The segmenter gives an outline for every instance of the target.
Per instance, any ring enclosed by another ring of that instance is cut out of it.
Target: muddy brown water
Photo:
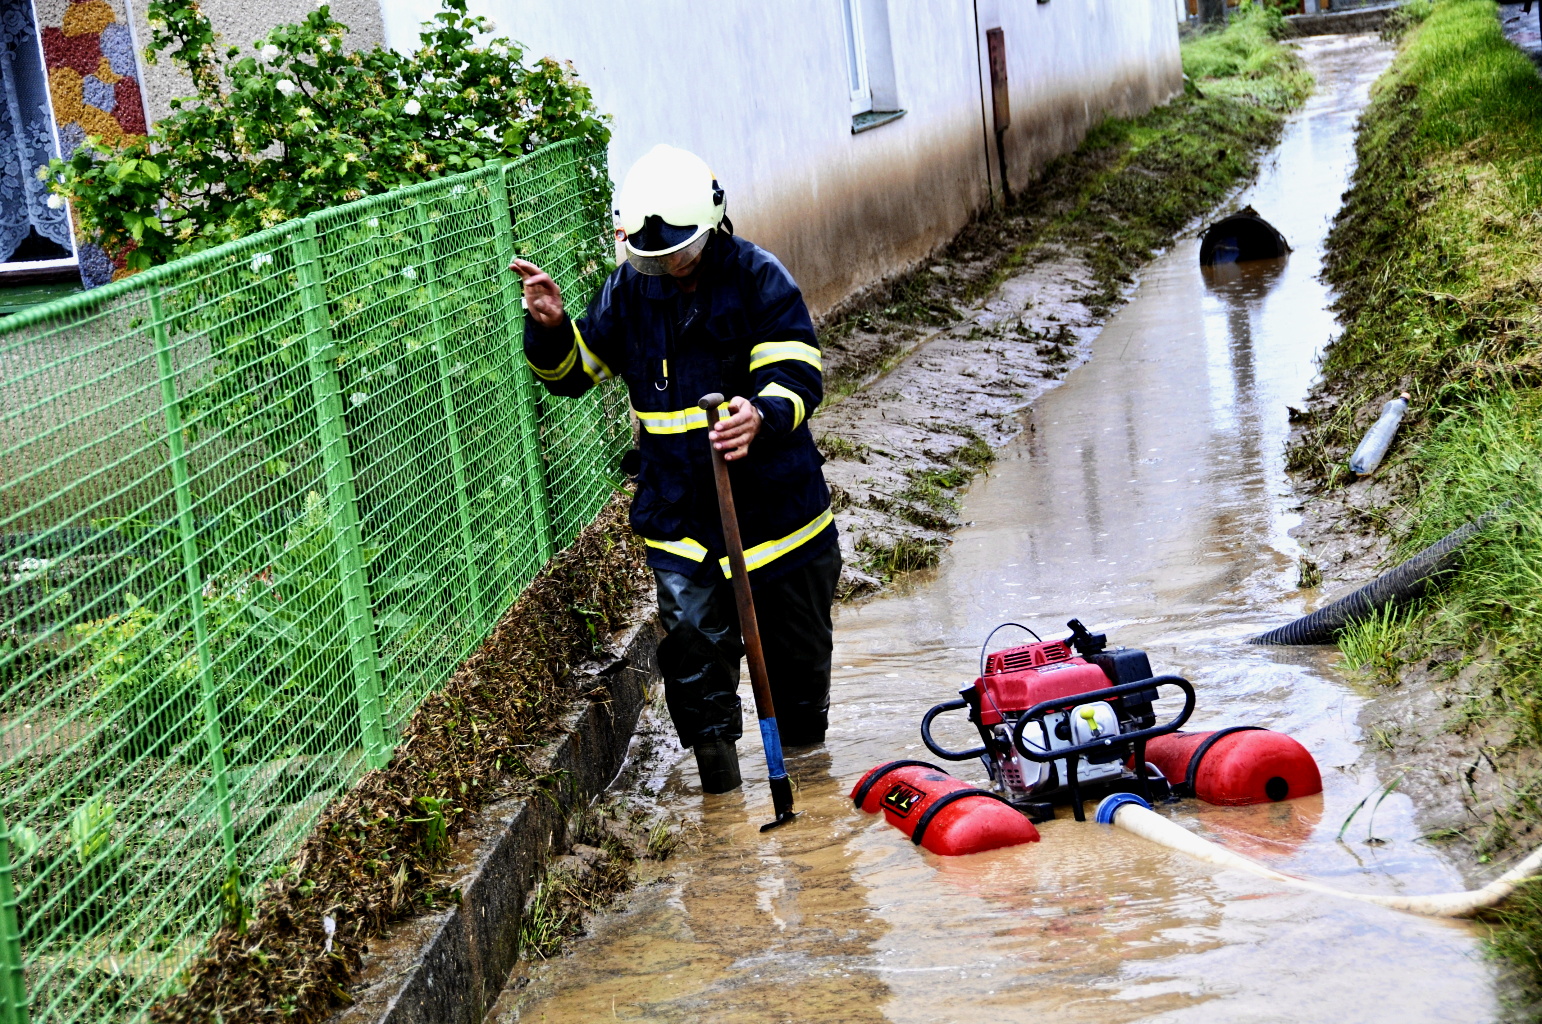
[[[1268,864],[1354,890],[1429,893],[1468,887],[1437,846],[1421,840],[1407,800],[1392,792],[1369,825],[1362,810],[1339,843],[1334,837],[1354,804],[1392,780],[1376,774],[1356,717],[1366,697],[1338,670],[1335,652],[1251,647],[1243,639],[1302,612],[1283,459],[1287,405],[1303,400],[1317,352],[1335,329],[1318,275],[1322,241],[1352,168],[1354,119],[1390,53],[1369,37],[1327,37],[1302,44],[1320,84],[1254,185],[1240,197],[1277,225],[1296,248],[1286,261],[1206,277],[1196,265],[1197,238],[1187,238],[1149,268],[1133,298],[1096,339],[1092,359],[1035,404],[1029,430],[965,497],[965,526],[940,567],[888,596],[838,610],[833,723],[826,747],[790,758],[802,815],[795,824],[762,836],[770,808],[758,743],[743,742],[744,789],[722,797],[699,796],[690,760],[663,767],[661,802],[699,838],[582,938],[499,1004],[500,1021],[1161,1022],[1484,1021],[1501,1015],[1494,974],[1473,928],[1302,892],[1201,864],[1113,829],[1061,819],[1041,825],[1041,843],[950,860],[919,851],[880,818],[855,813],[845,795],[865,770],[886,759],[927,756],[916,731],[921,713],[971,681],[984,634],[1009,618],[1060,636],[1071,615],[1149,652],[1155,669],[1191,678],[1201,698],[1194,725],[1264,724],[1301,738],[1323,766],[1325,794],[1264,807],[1224,810],[1185,800],[1164,813]],[[984,781],[978,764],[958,773]]]

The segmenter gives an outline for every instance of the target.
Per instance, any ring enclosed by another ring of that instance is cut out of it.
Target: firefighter
[[[515,260],[526,300],[525,354],[538,379],[555,395],[576,396],[614,376],[624,379],[640,427],[637,450],[622,462],[636,483],[629,521],[646,545],[666,637],[658,647],[667,703],[682,745],[694,749],[704,791],[722,793],[739,785],[736,743],[743,731],[738,687],[742,651],[708,444],[720,450],[728,464],[780,733],[785,746],[821,744],[827,729],[832,642],[831,607],[842,564],[836,529],[808,420],[822,399],[822,355],[799,287],[774,255],[734,235],[719,185],[704,160],[685,151],[661,144],[635,162],[617,195],[616,223],[626,256],[579,319],[570,319],[555,281],[530,262]],[[715,391],[731,397],[710,436],[698,399]]]

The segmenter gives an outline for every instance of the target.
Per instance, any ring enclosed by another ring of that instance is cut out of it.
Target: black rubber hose
[[[1301,618],[1249,640],[1252,645],[1309,645],[1334,643],[1341,630],[1369,616],[1383,606],[1413,600],[1441,582],[1440,578],[1457,566],[1459,548],[1484,529],[1508,506],[1507,502],[1460,527],[1409,559],[1349,594]]]

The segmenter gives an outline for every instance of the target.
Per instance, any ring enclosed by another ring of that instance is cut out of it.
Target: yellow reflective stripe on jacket
[[[703,561],[707,553],[707,549],[697,541],[686,537],[676,541],[657,540],[644,537],[645,545],[697,562]]]
[[[634,411],[645,430],[653,434],[676,434],[707,427],[706,411],[699,408],[688,409],[660,412],[652,412]],[[724,403],[719,408],[720,417],[729,415],[728,404]]]
[[[803,421],[805,414],[805,408],[803,400],[797,393],[779,383],[772,382],[760,391],[758,397],[776,397],[788,400],[792,403],[794,413],[792,426],[795,430]]]
[[[822,373],[822,361],[819,349],[813,346],[795,341],[777,341],[760,344],[753,347],[750,352],[749,370],[753,371],[772,363],[787,360],[794,360],[806,362]]]
[[[827,507],[814,520],[785,537],[759,544],[745,551],[746,569],[752,571],[761,568],[816,536],[833,522],[833,514]],[[732,573],[728,558],[720,558],[720,564],[725,576],[731,578]]]
[[[595,384],[600,384],[614,376],[609,367],[590,350],[574,321],[575,350],[582,360],[584,369],[587,374]]]
[[[527,360],[532,369],[539,378],[549,381],[556,381],[566,376],[573,366],[578,356],[576,344],[568,353],[556,369],[548,370],[536,365],[533,361]]]
[[[584,341],[575,321],[573,325],[574,342],[563,361],[554,369],[549,370],[538,366],[533,362],[526,360],[539,378],[549,381],[556,381],[566,376],[580,359],[584,370],[595,384],[600,384],[614,376],[609,367],[593,353]]]

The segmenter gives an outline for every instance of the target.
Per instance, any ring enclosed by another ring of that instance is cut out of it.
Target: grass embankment
[[[1330,239],[1329,278],[1338,289],[1343,335],[1326,353],[1319,399],[1290,463],[1329,491],[1345,483],[1347,456],[1383,401],[1401,388],[1413,392],[1415,411],[1384,474],[1396,506],[1369,510],[1370,525],[1394,522],[1395,555],[1406,555],[1507,499],[1514,504],[1468,553],[1464,570],[1450,588],[1421,606],[1366,623],[1340,642],[1350,660],[1389,682],[1415,667],[1447,677],[1457,730],[1507,722],[1508,746],[1483,751],[1511,777],[1514,802],[1472,835],[1481,856],[1503,847],[1542,820],[1542,778],[1515,766],[1534,762],[1542,736],[1542,384],[1542,85],[1530,61],[1503,38],[1493,0],[1438,0],[1409,7],[1426,18],[1409,33],[1393,66],[1377,85],[1361,126],[1357,175]],[[1507,912],[1494,944],[1542,983],[1542,886],[1536,886]]]

